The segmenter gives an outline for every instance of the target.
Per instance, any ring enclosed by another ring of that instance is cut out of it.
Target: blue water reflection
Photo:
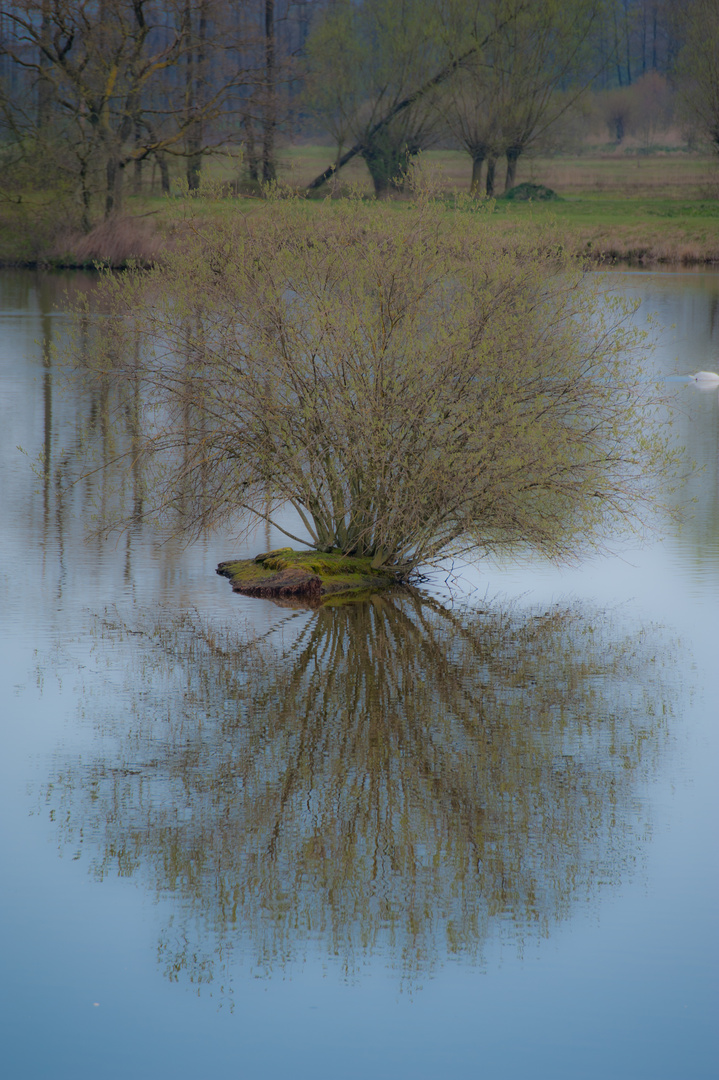
[[[396,627],[408,612],[386,615],[385,631],[364,629],[367,656],[360,656],[350,628],[312,612],[295,612],[235,596],[213,570],[220,559],[241,554],[222,536],[183,550],[145,533],[86,543],[83,520],[103,492],[87,484],[63,491],[61,480],[83,404],[60,387],[40,342],[62,332],[62,317],[51,310],[69,279],[0,274],[0,431],[2,470],[0,846],[0,1032],[8,1077],[415,1076],[698,1078],[716,1075],[717,940],[715,843],[719,678],[719,400],[677,383],[676,436],[697,463],[679,495],[697,499],[690,517],[664,537],[564,571],[536,562],[454,569],[472,616],[436,576],[428,588],[477,643],[481,619],[494,636],[488,654],[455,647],[443,614],[431,615],[413,651]],[[719,274],[629,274],[621,282],[657,312],[662,331],[654,359],[661,377],[715,367],[719,348]],[[282,772],[292,750],[299,769],[281,866],[305,906],[280,903],[269,872],[245,876],[220,822],[238,806],[236,855],[247,853],[251,808],[262,809],[263,777]],[[414,927],[443,930],[431,962],[409,964],[387,918],[351,937],[373,882],[367,863],[338,839],[353,805],[360,840],[372,806],[386,810],[379,836],[391,911],[411,913]],[[457,867],[458,782],[468,800],[484,770],[480,809],[495,825],[474,829],[488,844],[482,863],[497,859],[493,878],[442,876],[442,864]],[[558,799],[556,735],[533,744],[520,720],[533,709],[580,747],[565,832],[546,837]],[[314,814],[328,832],[331,811],[338,831],[330,865],[345,851],[344,875],[316,890],[323,864],[306,825]],[[216,780],[244,739],[252,742],[243,800],[223,798]],[[250,892],[233,936],[217,914],[227,866]],[[335,688],[369,726],[348,726],[340,708],[322,712],[323,663],[334,648]],[[250,692],[224,646],[231,637],[263,641]],[[448,950],[447,927],[460,896],[486,917],[481,935],[466,925]],[[478,757],[476,741],[453,743],[453,725],[476,719],[482,682],[487,754]],[[273,723],[291,700],[317,733],[298,753],[292,723]],[[511,803],[515,816],[534,806],[533,826],[518,837],[498,826],[499,809]],[[532,618],[556,611],[575,614],[539,639],[528,632]],[[535,882],[535,923],[510,887],[519,880]],[[225,631],[227,637],[197,652],[197,625]],[[433,756],[427,785],[416,787],[417,761],[407,750]],[[302,804],[314,748],[315,803]],[[172,809],[177,846],[161,846]],[[249,701],[256,723],[231,726]],[[183,864],[181,884],[170,887],[173,857]],[[256,947],[275,929],[274,954]],[[260,532],[256,550],[277,542]],[[348,729],[364,736],[340,745]],[[44,449],[36,476],[29,467]]]

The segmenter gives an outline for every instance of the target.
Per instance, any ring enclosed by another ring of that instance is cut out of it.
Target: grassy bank
[[[627,261],[642,265],[665,263],[690,265],[719,264],[719,163],[709,157],[675,150],[625,153],[606,150],[583,155],[528,158],[520,163],[519,181],[543,184],[556,192],[558,199],[546,202],[509,202],[500,197],[494,203],[493,220],[500,231],[553,220],[575,252],[589,255],[599,262]],[[71,219],[66,200],[36,196],[19,205],[0,209],[0,265],[88,266],[99,260],[118,267],[130,256],[153,261],[178,235],[176,200],[163,198],[147,189],[142,195],[129,198],[123,219],[100,224],[87,237],[62,222]],[[469,158],[455,151],[434,151],[423,155],[421,166],[425,179],[451,199],[468,188]],[[280,157],[281,182],[300,190],[327,165],[331,152],[324,146],[287,147]],[[344,169],[332,188],[323,189],[322,196],[355,190],[371,198],[371,187],[365,165],[357,158]],[[238,180],[238,161],[225,157],[207,169],[211,179],[231,186]],[[222,214],[233,204],[249,209],[257,205],[257,195],[235,195],[204,205],[203,213]]]
[[[608,196],[592,195],[543,204],[524,204],[497,202],[495,209],[498,227],[521,227],[529,221],[541,221],[552,216],[577,253],[589,255],[602,263],[619,261],[650,265],[654,263],[697,264],[719,264],[719,201],[700,200],[648,199],[640,196],[620,198]]]

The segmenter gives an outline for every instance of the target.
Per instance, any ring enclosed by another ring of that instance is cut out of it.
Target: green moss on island
[[[228,578],[234,591],[244,595],[267,598],[283,602],[299,602],[315,606],[331,600],[354,599],[401,585],[398,577],[390,571],[373,569],[371,557],[348,556],[338,552],[295,551],[289,547],[266,552],[248,560],[231,560],[219,563],[217,573]]]

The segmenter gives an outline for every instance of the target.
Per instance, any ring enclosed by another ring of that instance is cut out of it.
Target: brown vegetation
[[[113,267],[122,267],[132,262],[142,266],[147,266],[156,261],[167,247],[168,237],[159,231],[151,218],[135,218],[127,216],[117,216],[100,222],[88,233],[77,231],[68,232],[57,238],[47,253],[45,260],[56,266],[71,267],[84,267],[101,264]]]

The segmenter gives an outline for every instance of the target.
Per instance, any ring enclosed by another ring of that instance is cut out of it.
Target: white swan
[[[688,380],[704,384],[719,384],[719,374],[707,371],[701,371],[688,376]]]

